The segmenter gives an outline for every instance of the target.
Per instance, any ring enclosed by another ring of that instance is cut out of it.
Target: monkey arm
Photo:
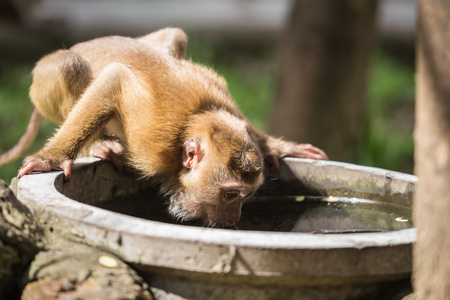
[[[105,68],[86,90],[84,94],[72,109],[64,123],[54,136],[45,146],[42,150],[26,158],[22,167],[19,171],[19,178],[33,171],[40,171],[63,170],[66,180],[70,180],[72,161],[76,156],[87,140],[106,122],[113,117],[118,107],[123,92],[123,88],[127,86],[127,79],[134,76],[131,70],[121,64],[115,63]]]

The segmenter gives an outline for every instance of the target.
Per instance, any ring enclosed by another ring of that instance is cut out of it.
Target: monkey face
[[[209,184],[194,185],[184,189],[184,192],[179,194],[171,199],[170,212],[177,217],[185,220],[190,219],[202,219],[205,223],[205,225],[213,227],[222,226],[227,227],[232,226],[239,221],[241,214],[241,208],[243,203],[250,198],[261,183],[259,181],[252,184],[248,184],[233,180],[219,183],[215,182]],[[210,173],[210,176],[216,177]]]
[[[241,214],[241,209],[243,202],[250,198],[263,181],[262,168],[255,168],[252,172],[252,176],[250,176],[247,164],[240,172],[238,168],[230,168],[229,161],[217,159],[218,155],[207,151],[201,152],[201,146],[197,145],[197,149],[185,154],[185,161],[189,163],[180,176],[181,182],[179,192],[171,197],[170,212],[176,217],[184,220],[193,219],[203,219],[207,226],[223,226],[227,227],[232,226],[239,221]],[[196,153],[201,153],[201,158],[199,159]],[[261,161],[258,157],[257,162]]]
[[[233,182],[231,183],[223,184],[220,189],[216,199],[215,204],[209,204],[205,205],[205,211],[208,223],[208,225],[213,226],[219,225],[227,227],[232,226],[240,220],[242,204],[251,197],[259,185],[248,185],[237,182]]]

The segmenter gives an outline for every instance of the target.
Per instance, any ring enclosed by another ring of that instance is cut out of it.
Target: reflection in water
[[[371,200],[355,198],[311,196],[272,196],[268,197],[256,197],[246,202],[243,207],[241,220],[236,224],[235,229],[246,230],[317,233],[333,234],[346,233],[377,232],[399,230],[413,227],[410,208]],[[133,198],[119,198],[96,204],[96,206],[129,215],[150,220],[170,223],[181,224],[176,220],[167,213],[165,204],[163,199],[141,195],[137,195]],[[182,224],[193,226],[203,226],[203,221],[190,221]]]

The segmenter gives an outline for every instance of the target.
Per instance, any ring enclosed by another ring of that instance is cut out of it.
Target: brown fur
[[[248,122],[237,108],[228,91],[225,80],[210,69],[186,60],[187,37],[180,29],[168,28],[137,39],[116,36],[101,38],[78,44],[68,50],[61,50],[42,58],[33,72],[33,83],[30,93],[31,100],[43,115],[57,122],[63,122],[62,126],[42,150],[26,159],[18,177],[34,171],[64,170],[66,179],[70,179],[72,161],[84,147],[96,155],[111,160],[117,165],[122,161],[140,171],[143,176],[159,178],[162,183],[162,192],[171,197],[170,211],[180,219],[202,218],[211,225],[218,224],[230,226],[239,220],[241,204],[263,183],[263,160],[268,159],[276,169],[278,158],[291,155],[300,157],[327,158],[323,152],[312,146],[280,141],[257,130]]]

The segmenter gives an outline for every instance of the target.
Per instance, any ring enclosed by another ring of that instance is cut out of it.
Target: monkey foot
[[[89,149],[89,156],[99,157],[100,158],[112,162],[116,168],[120,171],[124,171],[125,167],[125,160],[123,154],[124,152],[124,148],[121,143],[117,140],[104,139],[102,140],[98,140],[93,143]]]
[[[47,172],[55,170],[64,172],[64,181],[70,181],[71,175],[72,164],[72,160],[63,160],[62,162],[56,163],[50,160],[38,158],[31,156],[26,159],[22,167],[18,173],[18,179],[32,172]]]

